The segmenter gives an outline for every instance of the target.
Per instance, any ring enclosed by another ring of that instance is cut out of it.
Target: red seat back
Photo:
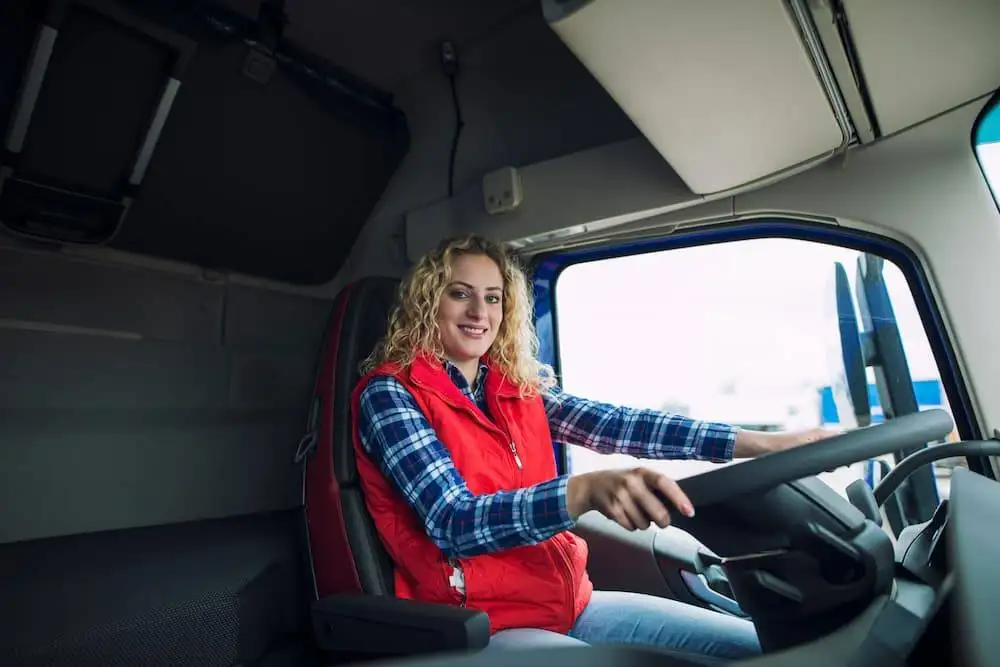
[[[336,299],[327,332],[314,391],[314,450],[306,462],[304,495],[309,547],[317,591],[320,598],[333,594],[362,592],[378,595],[391,595],[393,591],[393,567],[367,512],[359,483],[351,433],[350,404],[351,392],[360,378],[359,366],[385,332],[389,313],[396,299],[399,281],[391,278],[374,277],[361,280],[346,287]]]

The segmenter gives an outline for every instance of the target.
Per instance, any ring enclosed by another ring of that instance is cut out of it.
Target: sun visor
[[[694,193],[706,195],[733,189],[829,155],[845,142],[845,133],[834,112],[794,17],[783,0],[732,0],[705,2],[682,0],[542,0],[548,24],[621,107]]]

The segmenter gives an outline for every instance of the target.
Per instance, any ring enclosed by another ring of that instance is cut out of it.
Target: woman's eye
[[[491,304],[495,304],[500,303],[501,299],[499,296],[493,295],[489,295],[491,296],[487,296],[486,301]]]
[[[467,297],[467,293],[463,291],[456,291],[451,291],[450,296],[455,299],[463,299]]]

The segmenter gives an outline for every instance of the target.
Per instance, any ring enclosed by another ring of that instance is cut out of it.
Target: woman
[[[569,530],[583,513],[594,509],[630,530],[669,525],[669,511],[654,489],[685,515],[694,515],[693,505],[672,479],[649,469],[605,470],[570,476],[557,474],[552,442],[583,446],[604,453],[620,452],[651,459],[696,459],[722,461],[779,450],[823,438],[827,432],[759,433],[653,411],[617,407],[568,395],[556,388],[551,369],[536,361],[536,340],[530,320],[531,304],[525,276],[499,245],[474,236],[448,240],[421,259],[401,286],[400,299],[389,320],[387,334],[363,366],[364,375],[354,393],[355,446],[366,503],[381,538],[396,565],[395,590],[400,597],[479,608],[489,615],[493,632],[490,647],[627,642],[722,659],[743,658],[761,651],[752,623],[662,598],[627,593],[594,591],[586,572],[587,545]]]

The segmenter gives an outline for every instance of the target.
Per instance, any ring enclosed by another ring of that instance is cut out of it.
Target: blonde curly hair
[[[462,255],[481,255],[490,258],[498,267],[503,277],[502,321],[496,338],[485,355],[524,396],[532,396],[556,383],[551,367],[537,360],[538,341],[531,319],[533,305],[527,279],[518,263],[501,244],[476,235],[465,235],[446,239],[416,263],[400,286],[397,302],[389,317],[387,332],[361,366],[363,375],[386,362],[406,369],[419,355],[430,355],[444,362],[445,357],[437,321],[440,299],[451,280],[452,264],[455,258]]]

